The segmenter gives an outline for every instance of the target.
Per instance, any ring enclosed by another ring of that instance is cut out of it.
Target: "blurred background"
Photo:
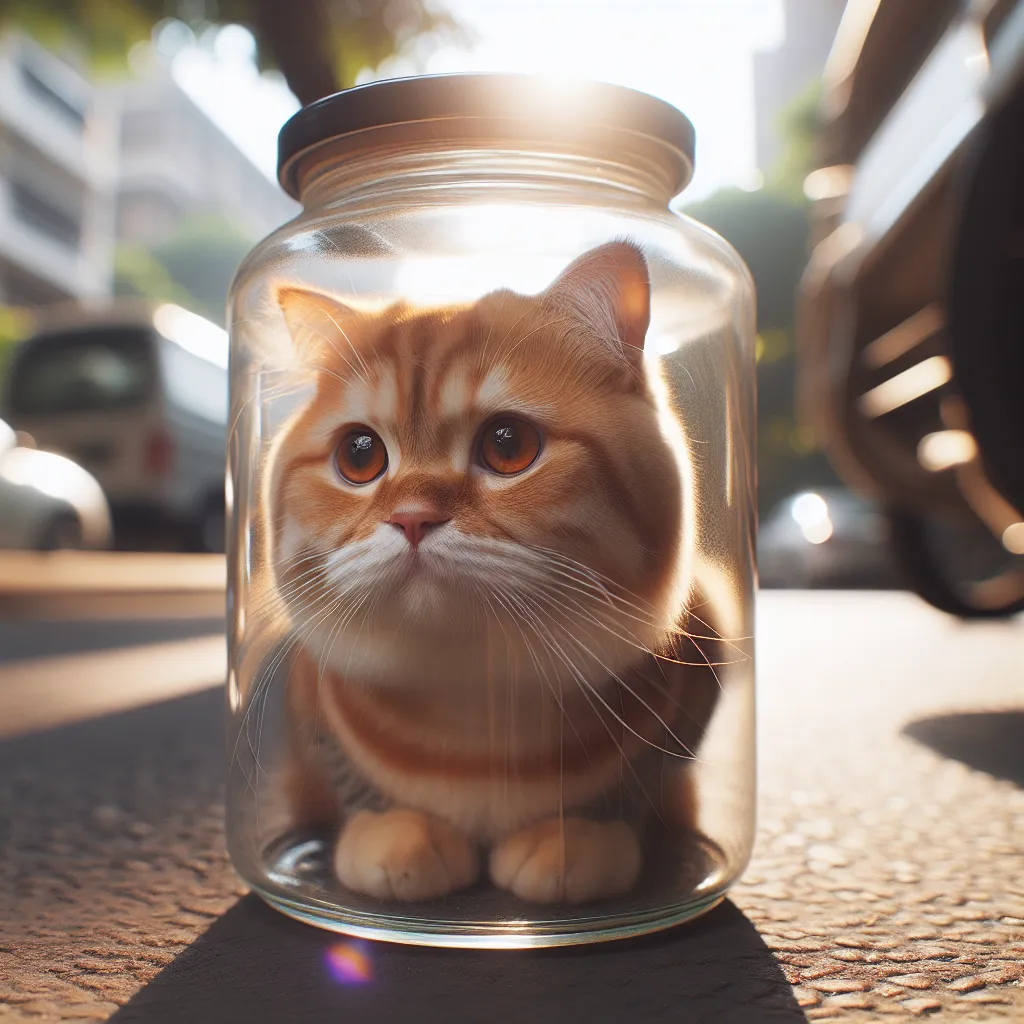
[[[1012,492],[971,433],[971,402],[960,393],[946,348],[946,282],[961,195],[947,196],[966,142],[1016,87],[989,88],[1001,66],[1015,83],[1024,15],[1011,0],[432,0],[0,0],[0,546],[30,550],[83,547],[218,553],[224,544],[223,450],[226,414],[225,295],[235,268],[250,246],[298,210],[274,181],[276,132],[297,107],[343,87],[385,77],[458,71],[523,71],[616,81],[663,97],[692,118],[698,137],[697,176],[675,205],[728,238],[750,265],[758,288],[760,567],[763,587],[895,587],[908,585],[959,614],[1004,614],[1022,603],[1024,528]]]

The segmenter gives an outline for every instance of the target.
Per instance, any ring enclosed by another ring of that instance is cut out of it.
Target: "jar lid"
[[[302,108],[284,124],[278,139],[278,178],[284,190],[298,199],[298,166],[303,155],[324,144],[358,132],[420,122],[490,122],[516,125],[515,134],[520,140],[535,131],[537,141],[549,141],[556,126],[570,127],[574,137],[587,130],[620,133],[656,142],[671,158],[678,193],[692,177],[696,134],[691,123],[677,108],[651,95],[619,85],[593,82],[568,83],[528,75],[506,74],[452,74],[382,80],[336,93]]]

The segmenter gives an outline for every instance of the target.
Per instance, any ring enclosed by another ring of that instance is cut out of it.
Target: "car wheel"
[[[205,508],[199,523],[199,536],[200,546],[203,551],[211,553],[221,553],[225,552],[226,532],[226,518],[223,503],[211,502]]]
[[[963,619],[998,619],[1015,615],[1024,610],[1024,569],[1010,558],[1006,567],[983,580],[973,581],[954,579],[937,556],[936,547],[926,522],[913,515],[892,511],[888,515],[892,542],[897,561],[911,589],[935,607]]]
[[[52,551],[68,549],[80,549],[84,547],[83,532],[81,522],[75,515],[65,514],[57,517],[48,524],[43,533],[39,543],[39,550],[46,551]]]

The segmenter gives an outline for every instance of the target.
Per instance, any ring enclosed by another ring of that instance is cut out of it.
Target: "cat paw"
[[[634,832],[623,822],[603,823],[574,818],[564,820],[550,819],[529,827],[505,839],[492,850],[490,861],[490,875],[495,884],[530,902],[543,903],[576,903],[623,894],[634,885],[639,874],[641,862],[640,846]]]
[[[416,811],[392,810],[381,813],[360,811],[345,823],[336,848],[334,862],[337,875],[343,884],[354,891],[384,899],[415,901],[439,897],[468,886],[476,880],[479,868],[477,849],[448,823]]]

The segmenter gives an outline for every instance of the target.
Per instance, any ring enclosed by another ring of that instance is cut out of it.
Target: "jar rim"
[[[299,167],[302,157],[323,145],[354,133],[410,123],[441,122],[493,125],[497,136],[506,128],[520,141],[532,138],[539,144],[548,142],[559,125],[571,126],[574,136],[586,131],[621,132],[653,140],[672,161],[677,194],[692,178],[696,137],[692,123],[680,110],[665,101],[636,89],[604,82],[563,80],[524,74],[468,74],[462,73],[389,79],[365,84],[327,96],[301,109],[284,124],[278,137],[278,178],[283,189],[295,198],[299,198]]]

